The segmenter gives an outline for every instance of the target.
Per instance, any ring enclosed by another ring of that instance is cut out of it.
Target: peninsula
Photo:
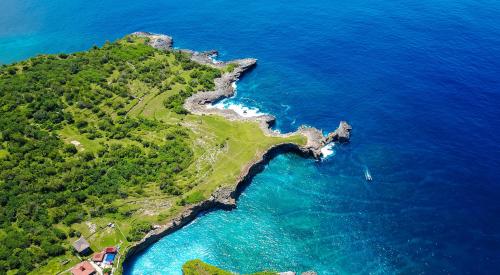
[[[165,35],[138,32],[104,46],[73,54],[43,55],[0,68],[0,168],[0,274],[51,274],[66,272],[95,252],[115,256],[79,266],[120,273],[124,259],[132,256],[167,234],[187,224],[203,211],[234,208],[241,189],[271,159],[279,153],[292,152],[308,157],[321,158],[321,148],[330,142],[348,142],[352,127],[342,121],[337,130],[327,135],[312,127],[300,127],[296,132],[283,134],[270,130],[275,118],[269,115],[244,118],[232,110],[214,108],[211,104],[235,94],[233,83],[256,64],[256,59],[243,59],[226,62],[215,61],[211,58],[216,52],[202,52],[172,49],[172,38]]]

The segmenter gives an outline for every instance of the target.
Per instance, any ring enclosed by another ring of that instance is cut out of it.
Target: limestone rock
[[[216,203],[220,204],[221,207],[226,208],[233,208],[236,206],[236,202],[233,195],[234,190],[235,189],[226,187],[222,187],[220,188],[219,188],[212,194],[211,199]]]
[[[172,49],[173,41],[172,37],[166,35],[160,34],[156,34],[148,32],[136,32],[131,35],[134,35],[140,37],[144,37],[149,38],[149,40],[148,45],[152,46],[154,48],[164,50],[168,50]]]
[[[338,128],[333,132],[329,134],[325,140],[325,144],[327,144],[331,142],[335,142],[344,143],[349,142],[350,138],[350,133],[352,129],[352,127],[345,121],[341,121]]]

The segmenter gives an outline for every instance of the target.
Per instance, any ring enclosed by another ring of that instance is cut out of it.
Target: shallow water
[[[241,273],[266,269],[303,271],[311,268],[323,274],[361,273],[490,274],[500,270],[500,188],[499,184],[500,148],[500,2],[491,0],[315,1],[220,1],[127,1],[105,0],[92,5],[85,1],[25,1],[3,0],[0,4],[0,62],[7,63],[40,53],[83,50],[138,30],[166,33],[174,36],[176,46],[203,50],[216,48],[221,51],[221,59],[252,57],[259,58],[258,66],[238,84],[238,96],[232,102],[277,115],[277,130],[292,131],[302,124],[314,125],[327,131],[335,130],[340,119],[347,119],[354,127],[352,143],[334,148],[335,154],[320,163],[290,155],[281,156],[271,162],[264,172],[258,175],[241,196],[237,209],[231,212],[218,211],[207,214],[189,226],[163,239],[126,265],[127,274],[179,274],[183,260],[197,258]],[[364,172],[370,170],[373,180],[367,183]]]

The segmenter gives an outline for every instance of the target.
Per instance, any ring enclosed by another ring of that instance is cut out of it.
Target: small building
[[[117,252],[117,251],[116,247],[106,247],[104,251],[107,254],[116,254]]]
[[[102,262],[104,258],[105,254],[105,252],[97,252],[99,253],[95,253],[92,258],[92,261],[97,262]]]
[[[73,246],[76,251],[80,254],[86,255],[87,254],[91,251],[90,249],[90,245],[85,238],[81,237],[73,243]]]
[[[92,275],[97,274],[96,270],[95,269],[88,261],[85,261],[78,264],[71,269],[71,273],[74,275]]]

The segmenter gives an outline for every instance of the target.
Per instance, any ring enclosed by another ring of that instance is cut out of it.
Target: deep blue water
[[[265,269],[302,271],[312,269],[322,274],[374,273],[437,274],[494,274],[500,270],[500,29],[500,2],[491,0],[313,1],[240,1],[218,0],[125,1],[107,0],[92,4],[87,1],[1,0],[0,5],[0,63],[8,63],[41,53],[83,50],[138,30],[166,33],[174,36],[176,46],[202,50],[215,48],[222,52],[221,58],[254,57],[259,58],[259,65],[238,84],[237,102],[278,116],[277,128],[283,131],[293,130],[301,124],[309,124],[331,132],[343,118],[354,126],[352,143],[336,147],[336,155],[320,163],[290,155],[279,156],[269,164],[265,171],[257,176],[241,196],[237,210],[211,212],[187,227],[163,239],[126,265],[126,274],[179,274],[182,262],[195,257],[237,272],[250,272]],[[375,180],[367,184],[363,174],[367,167]]]

